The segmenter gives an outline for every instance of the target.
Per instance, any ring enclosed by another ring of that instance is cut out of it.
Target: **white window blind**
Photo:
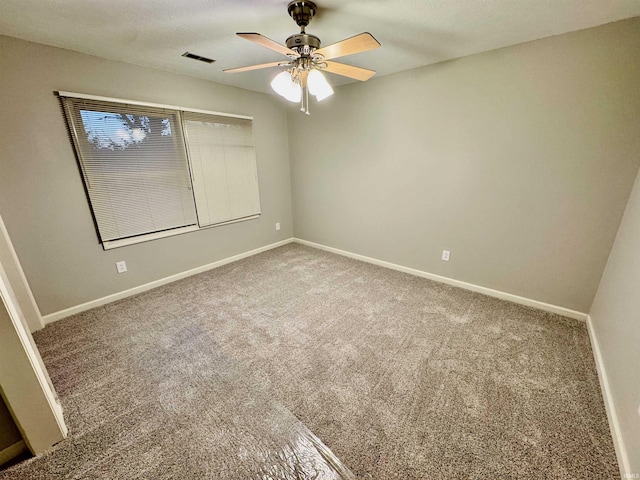
[[[255,216],[260,214],[260,208],[256,161],[251,119],[239,118],[190,112],[183,112],[183,123],[187,140],[187,147],[193,175],[193,185],[199,225],[202,227]]]
[[[179,120],[179,112],[172,110],[75,98],[63,98],[66,115],[77,150],[82,173],[101,241],[105,242],[193,225],[197,222],[188,164],[184,149],[184,141]]]

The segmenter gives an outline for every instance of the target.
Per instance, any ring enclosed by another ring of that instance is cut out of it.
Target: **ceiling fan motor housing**
[[[303,32],[305,27],[309,24],[314,15],[316,14],[317,10],[315,3],[308,1],[291,1],[288,5],[288,9],[289,15],[293,18],[297,25],[301,27]]]
[[[310,56],[313,52],[319,48],[321,43],[319,38],[313,35],[304,33],[293,35],[286,39],[286,46],[290,49],[296,51],[299,55],[304,56]]]

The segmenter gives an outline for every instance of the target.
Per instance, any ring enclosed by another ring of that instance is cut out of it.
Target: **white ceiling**
[[[253,90],[267,92],[270,79],[276,74],[277,69],[230,74],[222,73],[223,69],[286,59],[278,54],[236,36],[234,32],[258,32],[280,43],[299,30],[287,12],[287,0],[1,0],[0,5],[0,34],[69,49],[102,57],[189,75]],[[379,76],[545,37],[595,26],[640,15],[640,0],[316,0],[319,12],[306,31],[320,37],[324,46],[365,31],[372,33],[383,46],[379,49],[343,58],[338,61],[376,70]],[[181,57],[185,50],[218,60],[210,65]],[[335,86],[352,81],[343,77],[331,75],[330,82]]]

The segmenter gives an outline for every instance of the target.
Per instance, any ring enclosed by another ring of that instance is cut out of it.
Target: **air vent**
[[[181,55],[184,57],[204,62],[210,64],[215,62],[215,60],[195,54],[188,52],[186,52]]]

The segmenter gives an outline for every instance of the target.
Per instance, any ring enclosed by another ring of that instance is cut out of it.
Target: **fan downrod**
[[[305,33],[305,28],[310,22],[317,12],[317,7],[315,3],[311,1],[307,1],[293,0],[288,5],[288,12],[289,14],[301,29],[301,33]]]
[[[317,8],[316,4],[310,1],[293,0],[288,5],[288,11],[290,15],[301,29],[301,33],[290,36],[286,41],[287,47],[295,51],[302,56],[311,56],[314,51],[320,48],[321,41],[317,36],[305,33],[305,28],[310,22],[317,12]]]

